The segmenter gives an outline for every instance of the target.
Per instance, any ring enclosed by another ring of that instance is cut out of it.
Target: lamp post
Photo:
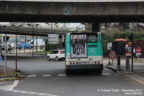
[[[5,72],[7,72],[7,41],[6,40],[7,34],[5,32],[5,39],[4,37],[5,45]],[[5,28],[6,28],[6,26],[2,26]]]
[[[38,26],[40,24],[27,24],[27,25],[32,27],[32,31],[34,34],[35,29],[34,31],[34,26]],[[33,38],[33,47],[32,58],[34,55],[34,36],[32,36]],[[36,51],[37,49],[37,36],[36,38]],[[37,34],[37,33],[36,32],[36,34]]]
[[[34,25],[36,26],[36,51],[38,51],[38,47],[37,38],[37,33],[38,29],[37,31],[37,26],[39,26],[39,24]]]
[[[16,60],[15,69],[16,73],[18,68],[17,67],[17,60],[18,62],[17,58],[18,60],[17,56],[18,58],[17,53],[17,33],[16,36]],[[16,27],[16,31],[18,32],[18,28],[22,26],[23,25],[14,26],[16,25],[12,25],[10,26]]]

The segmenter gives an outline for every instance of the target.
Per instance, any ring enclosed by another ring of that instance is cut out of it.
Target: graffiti
[[[64,15],[71,15],[72,13],[72,8],[73,10],[72,5],[64,5]]]

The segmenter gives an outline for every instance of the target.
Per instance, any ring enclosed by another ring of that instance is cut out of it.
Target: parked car
[[[62,50],[54,50],[49,53],[47,53],[47,60],[50,61],[51,59],[55,59],[57,61],[61,59],[65,59],[65,50],[61,49]]]

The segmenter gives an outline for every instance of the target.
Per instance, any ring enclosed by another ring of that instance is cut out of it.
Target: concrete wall
[[[25,1],[30,2],[140,2],[144,0],[3,0],[6,1],[17,1],[21,2]]]
[[[25,2],[0,2],[0,14],[19,14],[30,15],[28,14],[37,15],[94,15],[92,16],[99,15],[144,15],[144,2],[138,3],[47,3],[43,3]]]

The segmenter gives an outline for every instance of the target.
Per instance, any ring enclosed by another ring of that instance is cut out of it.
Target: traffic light
[[[9,36],[6,36],[6,43],[9,39]],[[3,40],[5,43],[5,36],[3,36]]]

